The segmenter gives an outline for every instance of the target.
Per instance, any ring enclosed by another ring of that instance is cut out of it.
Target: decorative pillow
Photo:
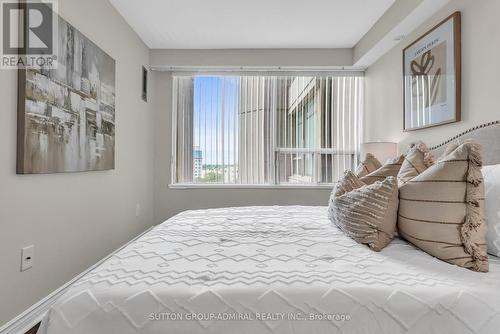
[[[382,181],[378,181],[370,185],[366,185],[355,175],[350,171],[346,171],[344,176],[338,183],[332,193],[330,198],[328,211],[330,220],[346,234],[359,243],[366,244],[375,251],[379,251],[385,247],[393,238],[396,228],[398,204],[398,189],[396,177],[388,177]]]
[[[360,178],[360,180],[366,184],[371,184],[377,181],[381,181],[390,176],[391,176],[396,178],[404,160],[404,155],[400,155],[400,156],[388,161],[381,167],[375,171],[367,175]]]
[[[434,163],[432,155],[427,147],[423,142],[419,141],[419,142],[410,144],[410,147],[407,153],[397,176],[400,186],[401,186],[418,175],[424,171]]]
[[[481,162],[480,145],[467,141],[449,152],[421,174],[410,180],[400,187],[400,204],[398,216],[398,229],[399,235],[428,253],[444,261],[477,271],[488,272],[488,260],[486,252],[486,225],[484,219],[484,191],[483,178],[481,172]]]
[[[362,160],[355,172],[356,177],[362,177],[367,175],[380,168],[381,164],[378,160],[373,154],[369,153],[367,153],[363,161]]]
[[[481,169],[484,176],[485,198],[485,210],[488,229],[487,234],[487,252],[500,258],[500,165],[493,165],[491,166],[485,166]]]

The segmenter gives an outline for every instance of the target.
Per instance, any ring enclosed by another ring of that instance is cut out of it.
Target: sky
[[[239,78],[235,76],[194,76],[194,121],[193,145],[198,146],[202,153],[204,164],[237,164],[238,146],[236,135],[238,132],[238,94]]]

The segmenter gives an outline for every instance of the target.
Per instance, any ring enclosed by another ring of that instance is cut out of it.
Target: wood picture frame
[[[403,132],[413,131],[461,121],[461,12],[456,12],[446,18],[402,50],[403,64]]]

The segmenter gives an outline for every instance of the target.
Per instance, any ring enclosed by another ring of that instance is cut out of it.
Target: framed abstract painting
[[[461,17],[460,12],[455,12],[403,50],[404,95],[403,99],[404,109],[404,131],[411,131],[460,121],[461,117]]]
[[[56,67],[52,68],[26,68],[18,70],[18,119],[17,174],[33,174],[105,170],[114,169],[115,163],[115,60],[111,57],[65,20],[58,16],[57,47]]]

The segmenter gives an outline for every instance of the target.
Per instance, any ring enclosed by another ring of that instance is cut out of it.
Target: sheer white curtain
[[[193,77],[176,77],[173,82],[175,95],[173,95],[174,101],[174,119],[176,119],[174,144],[173,151],[174,156],[172,161],[175,162],[173,172],[176,172],[175,179],[184,182],[189,183],[193,182],[193,175],[192,171],[193,161],[193,112],[194,108],[193,93]]]
[[[357,164],[361,137],[362,119],[363,75],[356,73],[346,74],[306,76],[276,75],[175,75],[173,81],[174,109],[174,136],[173,183],[243,184],[254,185],[295,184],[325,184],[334,183],[346,169],[351,169]]]

